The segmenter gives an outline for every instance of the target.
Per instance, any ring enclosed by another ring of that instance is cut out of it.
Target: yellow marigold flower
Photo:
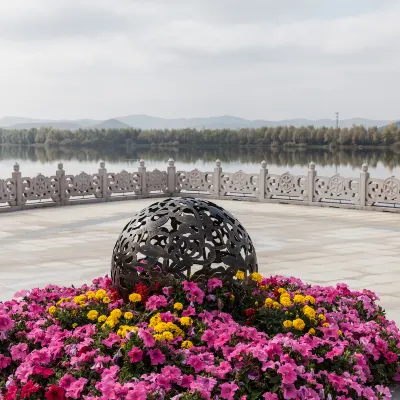
[[[314,297],[309,295],[307,295],[306,297],[305,295],[305,300],[312,304],[315,304],[316,301]]]
[[[232,296],[231,294],[230,299],[232,303],[235,299],[235,296],[233,295]]]
[[[73,300],[76,304],[81,305],[81,303],[84,303],[86,299],[86,296],[84,295],[78,295],[80,296],[75,296]]]
[[[283,288],[279,288],[278,291],[278,293],[283,294],[281,293],[286,293],[287,291]]]
[[[269,298],[268,297],[265,301],[265,306],[267,307],[271,307],[274,302],[273,299]]]
[[[262,291],[265,291],[266,290],[266,286],[264,285],[262,285],[258,288]]]
[[[281,299],[283,297],[289,298],[290,300],[291,297],[289,293],[287,292],[285,292],[280,295]]]
[[[256,272],[255,272],[251,274],[250,277],[252,280],[258,283],[262,281],[263,278],[262,275]]]
[[[175,310],[182,310],[183,308],[183,304],[179,302],[176,302],[173,307],[174,307]]]
[[[325,321],[326,319],[325,315],[321,314],[319,314],[318,317],[320,320]]]
[[[149,327],[153,327],[157,325],[160,322],[162,322],[160,317],[156,316],[154,316],[150,318],[150,320]]]
[[[159,341],[163,339],[163,335],[161,334],[154,334],[153,337],[156,341]]]
[[[340,330],[338,330],[338,335],[341,336],[342,335],[342,331]]]
[[[87,313],[87,318],[91,320],[96,320],[98,316],[98,311],[94,310],[92,310]]]
[[[91,299],[95,297],[95,292],[93,291],[90,291],[86,292],[86,297],[89,299]]]
[[[168,327],[166,323],[162,322],[158,323],[154,328],[154,330],[157,332],[163,332],[169,329],[168,328]]]
[[[309,306],[307,305],[303,307],[303,313],[308,317],[311,319],[315,318],[316,314],[316,311],[312,308]]]
[[[302,330],[305,328],[305,324],[303,320],[299,318],[298,318],[293,321],[293,327],[297,330],[301,331]]]
[[[289,298],[285,296],[281,296],[280,300],[280,304],[285,307],[288,307],[292,305],[292,303],[290,299],[291,298]]]
[[[163,339],[168,340],[173,340],[174,337],[172,333],[168,331],[164,331],[162,335]]]
[[[331,325],[328,323],[323,323],[322,327],[323,326],[324,327],[328,327]]]
[[[107,293],[104,289],[100,289],[96,291],[95,297],[98,301],[99,300],[103,299],[107,294]]]
[[[115,321],[111,319],[107,319],[107,321],[105,323],[106,326],[112,328],[116,327],[115,326]]]
[[[193,322],[191,318],[189,317],[181,317],[180,319],[180,323],[185,326],[189,326],[192,325]]]
[[[294,303],[298,303],[303,304],[305,302],[305,298],[304,296],[300,294],[296,294],[293,299]]]
[[[100,323],[105,321],[107,320],[107,316],[105,315],[100,315],[98,318],[98,322],[100,322]]]
[[[240,270],[238,271],[237,271],[236,275],[235,275],[238,280],[244,280],[245,276],[244,272]]]
[[[49,307],[48,311],[50,315],[53,315],[56,311],[57,310],[55,306],[50,306],[52,307]]]
[[[273,303],[273,308],[278,309],[282,306],[277,302],[275,300]]]
[[[134,303],[136,302],[140,302],[142,300],[142,296],[140,294],[136,293],[133,293],[129,295],[129,301]]]
[[[316,329],[312,328],[310,330],[309,328],[308,334],[312,336],[315,335],[315,330]]]
[[[72,329],[73,327],[74,329],[79,325],[77,323],[73,323],[72,325]]]
[[[117,319],[121,317],[122,313],[123,312],[119,309],[115,309],[110,312],[110,316],[114,317],[112,318],[117,318]]]
[[[181,345],[181,348],[188,349],[192,347],[193,345],[193,343],[191,341],[187,340],[188,341],[183,341]]]
[[[124,318],[128,320],[132,319],[133,317],[133,316],[132,312],[125,312],[124,314]]]
[[[118,329],[117,334],[119,336],[122,338],[125,338],[126,336],[126,330],[124,329],[120,329],[122,328]]]
[[[106,304],[110,303],[110,298],[106,296],[106,298],[105,296],[102,300],[104,301],[102,302]]]
[[[291,328],[293,325],[292,321],[288,320],[286,320],[283,322],[283,326],[286,328]]]

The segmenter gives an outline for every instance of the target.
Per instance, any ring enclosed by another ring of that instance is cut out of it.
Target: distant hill
[[[312,120],[299,118],[276,121],[264,120],[260,119],[256,120],[250,120],[238,117],[230,116],[222,116],[198,118],[178,118],[172,119],[149,116],[142,114],[117,117],[105,120],[82,119],[76,120],[54,120],[7,116],[0,119],[0,127],[14,129],[23,129],[38,128],[42,126],[49,126],[59,129],[68,129],[75,130],[80,128],[117,129],[132,127],[139,128],[144,130],[153,129],[181,129],[186,128],[203,129],[228,129],[257,128],[265,126],[288,126],[292,125],[296,127],[312,125],[316,127],[336,127],[336,119],[326,119]],[[341,128],[350,127],[354,125],[363,125],[367,128],[373,126],[383,127],[389,124],[391,120],[373,120],[361,118],[339,120],[339,125]]]
[[[103,129],[118,129],[129,128],[130,126],[116,119],[108,119],[92,127],[92,128]]]
[[[14,125],[20,124],[37,123],[44,123],[52,121],[50,120],[43,119],[39,119],[20,117],[10,116],[7,116],[0,118],[0,127],[10,127]]]
[[[77,124],[72,122],[56,122],[52,121],[54,122],[46,122],[24,123],[19,123],[5,128],[10,129],[15,129],[19,130],[36,128],[38,129],[41,127],[51,127],[55,129],[66,130],[76,130],[82,127]]]
[[[130,115],[115,118],[130,126],[143,129],[180,129],[184,128],[211,129],[223,129],[257,128],[265,126],[288,126],[292,125],[296,127],[313,125],[316,127],[328,126],[326,127],[336,127],[336,120],[332,119],[309,120],[307,119],[291,119],[278,121],[260,120],[251,120],[230,116],[224,116],[200,118],[193,118],[167,119],[143,115]],[[386,120],[372,120],[360,118],[340,120],[338,125],[343,128],[355,125],[363,125],[367,128],[371,126],[380,126],[391,122]]]
[[[85,119],[75,120],[60,120],[40,119],[36,119],[21,117],[4,117],[0,119],[0,127],[10,129],[28,129],[44,127],[52,127],[56,129],[62,129],[77,130],[75,129],[90,127],[102,123],[102,120]]]

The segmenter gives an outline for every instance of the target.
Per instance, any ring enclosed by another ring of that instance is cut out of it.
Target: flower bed
[[[126,399],[130,400],[161,399],[187,400],[206,399],[246,400],[259,399],[271,400],[282,399],[390,399],[390,392],[385,385],[396,379],[399,366],[399,331],[395,324],[386,320],[371,291],[353,292],[342,284],[332,287],[309,286],[294,278],[273,277],[265,278],[256,273],[247,279],[239,271],[233,283],[224,283],[216,277],[203,283],[173,281],[169,287],[141,282],[134,287],[128,303],[124,303],[113,289],[109,278],[98,278],[89,286],[78,288],[47,287],[22,294],[20,298],[0,304],[0,399]]]

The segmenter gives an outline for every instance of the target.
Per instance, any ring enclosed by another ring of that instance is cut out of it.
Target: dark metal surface
[[[114,247],[111,271],[113,285],[126,300],[136,282],[143,279],[152,282],[157,281],[164,284],[173,277],[183,278],[188,275],[194,280],[208,279],[213,276],[222,279],[232,279],[238,270],[243,270],[248,274],[258,270],[256,255],[252,242],[248,234],[238,220],[220,206],[206,200],[191,198],[170,198],[165,200],[155,203],[136,214],[130,222],[125,226]]]

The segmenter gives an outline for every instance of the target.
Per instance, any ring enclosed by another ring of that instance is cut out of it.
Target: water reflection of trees
[[[366,161],[371,167],[375,167],[379,161],[387,168],[394,168],[400,164],[400,154],[391,151],[373,150],[340,150],[334,151],[319,149],[300,149],[262,148],[258,147],[246,148],[242,147],[238,148],[217,147],[203,148],[158,148],[110,149],[48,148],[44,147],[0,147],[0,160],[16,159],[27,160],[35,162],[50,162],[75,160],[81,162],[91,162],[96,163],[102,160],[109,162],[117,162],[129,160],[134,162],[140,159],[161,162],[173,158],[178,162],[193,164],[200,162],[213,162],[218,158],[223,163],[259,163],[265,159],[268,165],[286,166],[290,167],[295,165],[306,166],[311,160],[321,166],[330,166],[339,165],[355,167],[359,167]]]

